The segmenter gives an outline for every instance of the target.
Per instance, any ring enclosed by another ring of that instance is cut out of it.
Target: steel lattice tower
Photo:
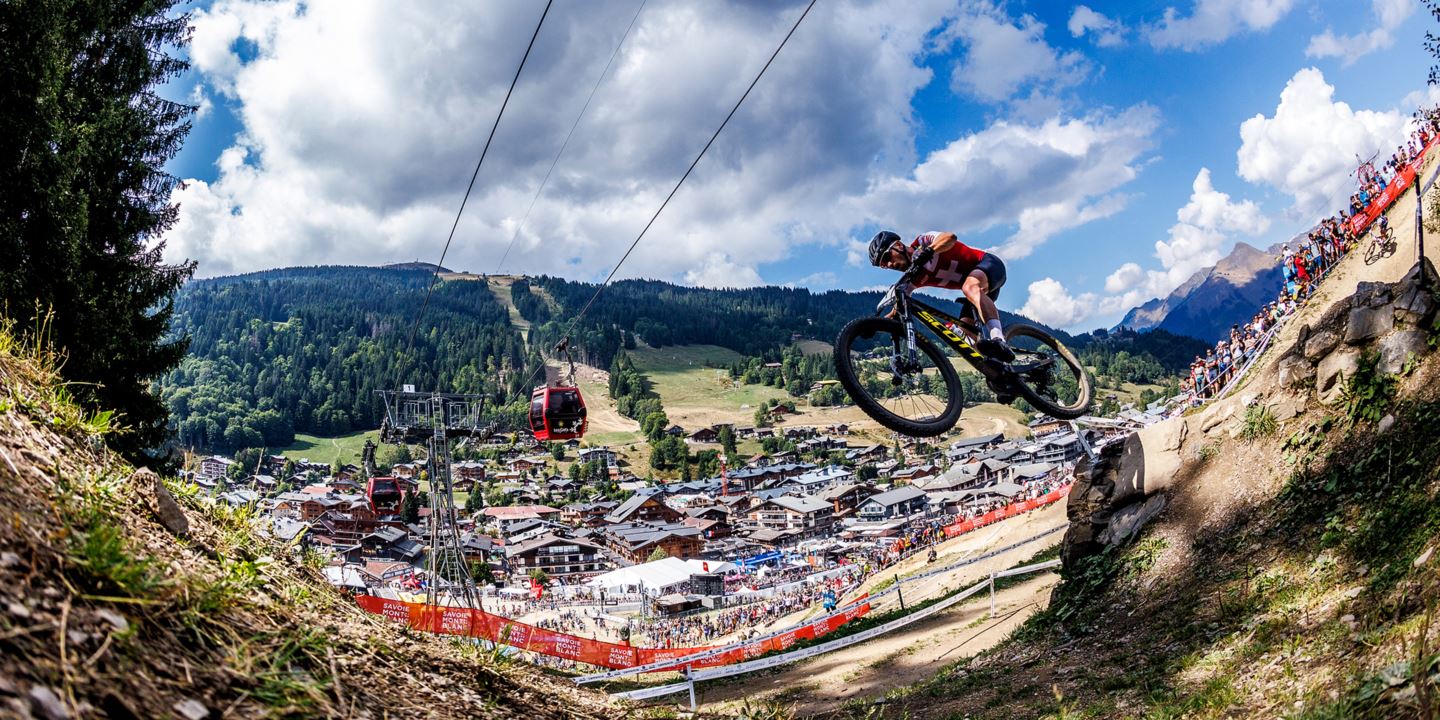
[[[445,604],[446,600],[465,607],[480,608],[480,597],[463,554],[454,499],[449,442],[453,438],[489,436],[492,431],[478,425],[483,401],[480,395],[444,393],[416,393],[408,387],[403,391],[380,391],[386,403],[386,417],[381,430],[381,441],[390,444],[409,444],[424,441],[428,450],[427,469],[429,477],[430,512],[428,522],[429,550],[427,558],[429,578],[426,603],[433,606]]]

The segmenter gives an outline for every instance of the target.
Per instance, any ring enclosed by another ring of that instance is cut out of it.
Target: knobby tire
[[[1090,409],[1093,393],[1093,382],[1078,358],[1065,346],[1048,333],[1036,327],[1022,324],[1009,324],[1005,329],[1006,337],[1013,347],[1015,338],[1026,337],[1036,340],[1049,348],[1063,365],[1057,368],[1057,372],[1068,372],[1074,376],[1078,387],[1078,393],[1074,402],[1062,405],[1038,392],[1022,377],[1017,377],[1016,388],[1027,401],[1038,410],[1059,419],[1075,419],[1083,415]],[[1023,358],[1017,358],[1017,363],[1023,362]]]
[[[866,390],[852,362],[851,350],[856,340],[873,338],[877,333],[885,333],[903,341],[905,334],[904,326],[900,321],[879,317],[866,317],[851,321],[841,331],[835,342],[834,357],[838,378],[842,386],[860,409],[867,415],[886,428],[911,437],[933,437],[945,433],[957,423],[963,409],[963,396],[958,375],[949,358],[929,339],[917,332],[915,337],[917,350],[931,360],[943,380],[947,395],[944,412],[933,418],[925,419],[908,418],[894,413],[885,407]]]

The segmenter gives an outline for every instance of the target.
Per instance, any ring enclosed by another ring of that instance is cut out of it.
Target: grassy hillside
[[[603,698],[455,641],[410,633],[395,624],[364,612],[323,580],[316,557],[260,540],[248,513],[210,504],[189,486],[133,470],[102,449],[96,435],[117,431],[108,415],[87,415],[71,403],[54,370],[55,357],[21,349],[0,326],[0,507],[7,516],[0,526],[0,677],[0,716],[48,718],[272,717],[509,718],[616,717]]]
[[[631,353],[637,367],[650,379],[661,398],[669,419],[687,429],[724,422],[752,425],[754,410],[770,399],[789,399],[789,395],[782,389],[767,386],[738,384],[730,379],[726,366],[740,359],[741,355],[728,349],[705,345],[692,345],[657,348],[639,348]]]
[[[360,465],[363,445],[367,439],[379,444],[379,430],[363,431],[333,437],[326,437],[297,433],[293,444],[277,450],[270,450],[271,454],[278,454],[292,460],[307,459],[312,462],[335,463],[345,464],[350,463]]]

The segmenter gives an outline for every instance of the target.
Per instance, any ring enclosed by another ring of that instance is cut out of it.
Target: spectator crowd
[[[1323,220],[1301,239],[1296,250],[1285,244],[1280,255],[1283,283],[1275,300],[1265,304],[1247,323],[1233,325],[1229,334],[1192,362],[1188,376],[1182,379],[1181,388],[1190,406],[1216,396],[1241,374],[1250,362],[1265,349],[1271,336],[1297,308],[1312,296],[1315,286],[1327,276],[1344,256],[1359,245],[1352,217],[1365,212],[1407,165],[1417,160],[1440,129],[1440,108],[1427,108],[1417,112],[1418,126],[1378,170],[1369,162],[1358,169],[1359,189],[1351,196],[1349,207]],[[1388,233],[1387,220],[1382,212],[1377,221],[1377,232]]]

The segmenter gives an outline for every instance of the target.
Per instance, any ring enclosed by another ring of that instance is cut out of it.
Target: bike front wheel
[[[884,427],[909,436],[932,437],[946,432],[956,424],[963,409],[963,397],[959,378],[949,358],[929,339],[916,333],[916,352],[908,352],[905,325],[899,321],[880,317],[867,317],[851,321],[841,331],[835,343],[834,358],[840,383],[861,410]]]
[[[1075,354],[1048,333],[1036,327],[1020,324],[1010,324],[1005,329],[1007,341],[1016,355],[1016,360],[1009,365],[1015,373],[1017,390],[1033,407],[1058,419],[1075,419],[1087,412],[1091,404],[1093,393],[1093,381]]]
[[[1385,245],[1382,241],[1376,240],[1372,240],[1367,246],[1364,258],[1365,264],[1370,265],[1380,260],[1385,254]]]

